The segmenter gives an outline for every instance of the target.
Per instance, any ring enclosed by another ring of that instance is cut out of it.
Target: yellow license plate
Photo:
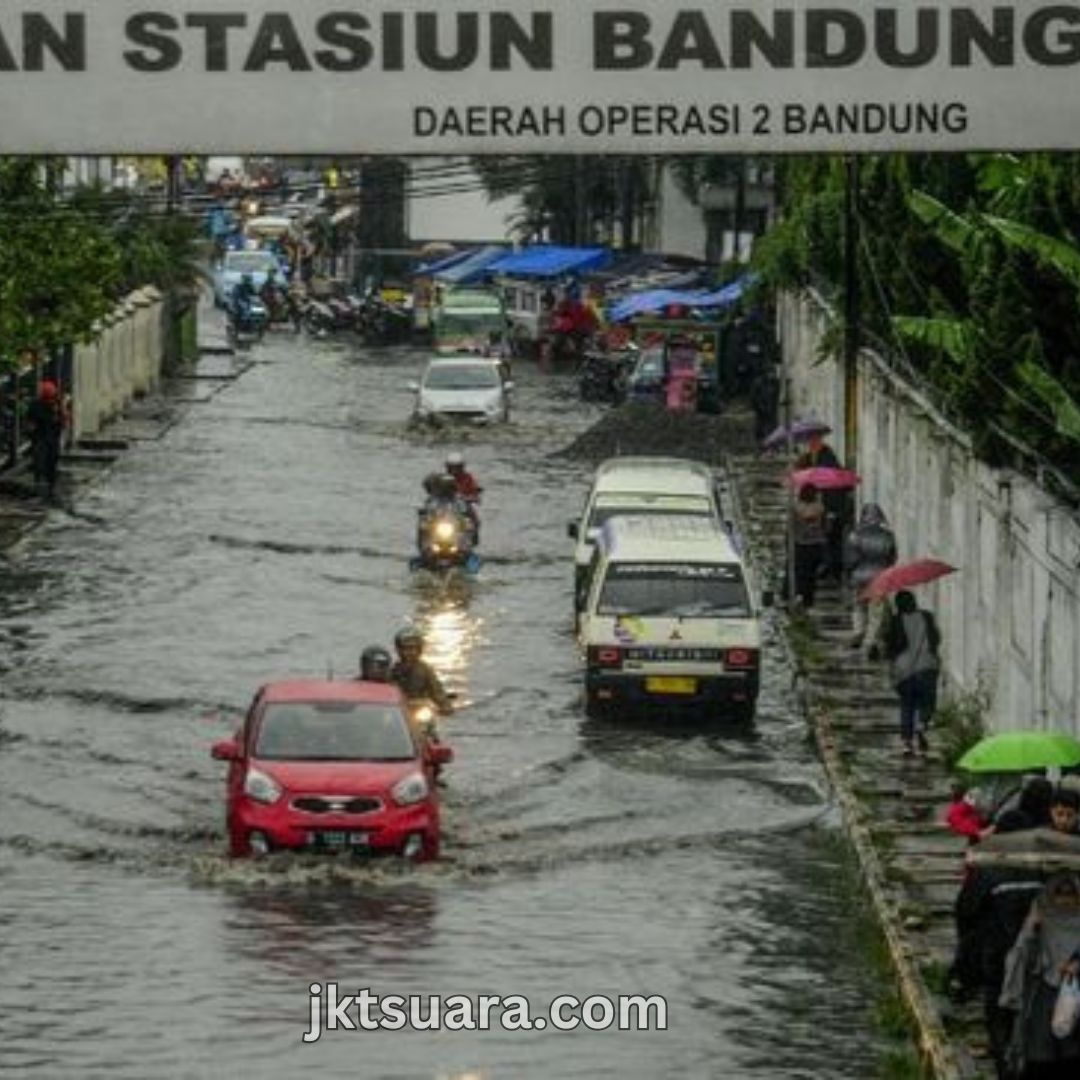
[[[694,694],[697,690],[697,680],[692,678],[678,677],[647,677],[646,682],[646,691],[650,693],[681,694]]]

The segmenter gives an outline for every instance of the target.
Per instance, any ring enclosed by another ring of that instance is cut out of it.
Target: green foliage
[[[952,770],[963,755],[985,735],[985,720],[992,703],[992,695],[985,675],[981,672],[972,690],[956,693],[939,705],[934,716],[935,741],[939,747],[947,767]]]
[[[61,199],[52,191],[52,179],[60,165],[51,159],[0,159],[0,366],[14,364],[21,355],[89,338],[95,322],[111,310],[122,295],[150,283],[165,291],[190,289],[197,279],[198,226],[181,215],[151,215],[131,195],[94,188],[81,189],[68,199]]]
[[[87,337],[94,322],[113,306],[113,289],[119,278],[119,251],[105,227],[73,208],[58,206],[48,189],[40,165],[29,158],[0,162],[0,354],[9,364],[25,352],[46,349]]]
[[[908,365],[923,377],[940,407],[972,433],[977,450],[988,462],[1018,464],[1010,439],[1028,446],[1066,476],[1080,471],[1080,196],[1080,154],[1022,154],[904,156],[860,158],[858,202],[861,229],[859,263],[865,339],[887,352],[903,353]],[[789,158],[779,165],[784,202],[781,220],[755,251],[755,268],[774,289],[814,285],[841,309],[844,172],[841,160]],[[838,346],[842,327],[833,327],[825,348],[832,353]]]

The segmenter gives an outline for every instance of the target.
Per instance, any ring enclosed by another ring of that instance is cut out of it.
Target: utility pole
[[[178,209],[181,191],[181,177],[182,159],[177,155],[171,155],[166,158],[167,177],[166,181],[167,203],[167,213],[174,214]]]
[[[741,237],[745,228],[746,204],[746,159],[745,155],[739,155],[737,159],[735,182],[733,261],[738,265],[741,261]]]
[[[858,215],[859,209],[859,168],[857,155],[848,155],[845,160],[844,246],[844,450],[847,469],[856,469],[858,460],[858,364],[861,314],[858,263],[859,231]]]
[[[574,246],[583,246],[585,242],[587,211],[585,204],[585,158],[581,155],[576,155],[574,161]]]

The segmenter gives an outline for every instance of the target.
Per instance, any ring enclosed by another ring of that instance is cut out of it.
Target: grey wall
[[[925,556],[941,558],[960,568],[959,572],[918,590],[921,602],[936,612],[942,629],[947,682],[955,687],[972,688],[982,673],[994,692],[990,726],[995,730],[1026,727],[1066,730],[1080,736],[1080,569],[1080,520],[1075,513],[1021,474],[989,468],[974,458],[967,437],[949,424],[909,383],[896,376],[878,356],[866,350],[860,357],[858,422],[860,501],[879,502],[896,530],[901,560]],[[843,371],[835,360],[818,361],[817,346],[825,325],[825,308],[816,298],[787,296],[780,303],[778,328],[793,389],[794,414],[815,414],[830,422],[837,434],[832,444],[843,455]]]

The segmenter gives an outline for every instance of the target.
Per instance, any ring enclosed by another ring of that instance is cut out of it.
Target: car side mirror
[[[575,521],[570,521],[567,526],[567,533],[568,537],[577,540],[579,533],[578,523]]]
[[[762,593],[761,602],[763,607],[770,608],[774,606],[775,602],[775,595],[773,590],[766,590]]]
[[[213,744],[211,748],[211,755],[215,760],[230,761],[236,761],[241,759],[242,755],[240,746],[235,739],[226,739]]]
[[[427,758],[430,763],[434,765],[444,765],[454,761],[454,752],[451,747],[441,743],[428,745]]]
[[[410,381],[407,385],[407,389],[412,392],[419,392],[419,383],[415,381]]]

